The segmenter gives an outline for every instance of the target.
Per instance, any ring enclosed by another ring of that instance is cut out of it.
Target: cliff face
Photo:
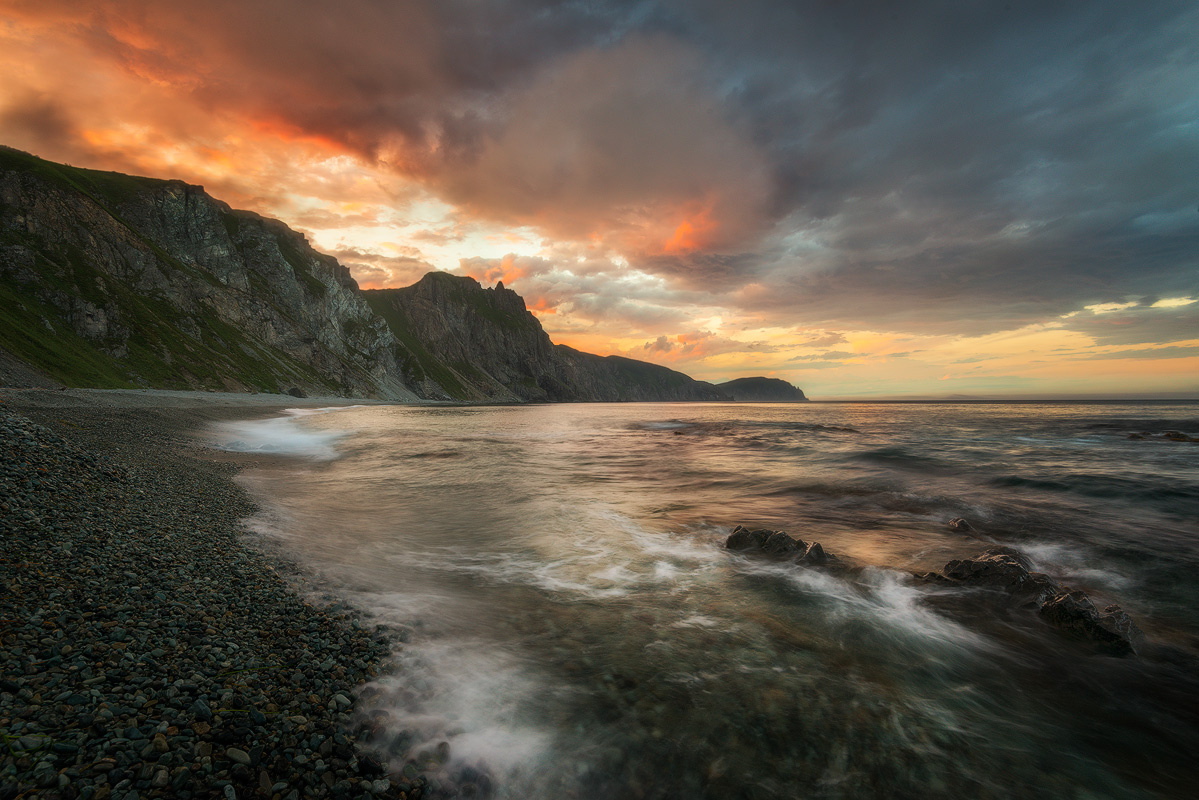
[[[312,249],[303,236],[280,222],[233,209],[193,185],[68,167],[0,146],[0,375],[19,374],[22,362],[67,385],[101,387],[201,388],[319,393],[407,400],[419,398],[509,402],[549,401],[726,400],[717,388],[663,367],[620,357],[600,357],[554,345],[519,296],[501,284],[486,290],[472,279],[434,272],[407,288],[363,292],[339,262]]]
[[[716,386],[732,399],[738,401],[777,402],[806,402],[808,399],[800,389],[783,380],[764,377],[749,377],[736,379]]]
[[[349,273],[333,259],[315,252],[302,236],[276,221],[230,209],[197,186],[66,167],[0,148],[0,318],[0,346],[67,383],[79,385],[282,390],[294,387],[312,392],[410,399],[416,397],[403,379],[405,351],[361,297]]]
[[[600,356],[578,351],[564,345],[557,345],[557,349],[565,364],[568,378],[579,392],[594,400],[619,402],[642,401],[713,401],[730,399],[718,387],[706,382],[697,381],[684,374],[662,366],[618,356]]]
[[[555,401],[580,399],[563,380],[562,368],[551,341],[519,295],[499,284],[493,289],[483,289],[474,279],[433,271],[408,288],[362,291],[371,308],[390,325],[393,333],[412,352],[423,374],[423,386],[432,381],[444,388],[451,397],[464,400],[519,401]]]
[[[726,399],[714,386],[660,366],[615,356],[601,357],[553,344],[519,295],[500,284],[493,288],[482,288],[473,278],[431,272],[415,285],[400,289],[363,291],[372,308],[391,325],[393,332],[416,356],[427,379],[433,379],[459,399],[503,401],[579,401],[710,400]]]

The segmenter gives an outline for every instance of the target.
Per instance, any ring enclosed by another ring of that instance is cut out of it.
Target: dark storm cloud
[[[77,152],[78,127],[65,109],[52,98],[39,93],[29,93],[4,108],[0,108],[0,130],[6,131],[18,141],[36,141],[56,151],[68,153]]]
[[[537,227],[549,236],[601,240],[624,255],[631,265],[781,322],[978,333],[1048,319],[1083,307],[1135,295],[1185,296],[1199,294],[1199,7],[1195,3],[893,2],[522,2],[343,2],[335,10],[317,1],[189,3],[125,1],[93,4],[84,16],[76,3],[11,4],[15,16],[73,29],[94,51],[220,110],[326,139],[393,166],[476,216]],[[26,121],[57,130],[51,115]]]
[[[1100,345],[1130,345],[1189,341],[1199,338],[1199,303],[1177,308],[1157,308],[1141,306],[1103,314],[1083,315],[1066,320],[1068,329],[1088,334]]]
[[[1169,346],[1165,347],[1110,352],[1091,355],[1086,358],[1093,360],[1102,360],[1125,359],[1131,358],[1140,359],[1189,358],[1199,356],[1199,346]]]

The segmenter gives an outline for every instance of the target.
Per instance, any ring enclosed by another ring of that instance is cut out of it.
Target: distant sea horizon
[[[808,398],[807,402],[814,403],[914,403],[937,404],[1126,404],[1180,404],[1199,403],[1199,390],[1192,395],[1182,395],[1175,397],[1155,396],[1061,396],[1053,397],[1029,396],[1007,397],[913,397],[891,396],[876,398],[848,397],[830,398]],[[756,401],[737,401],[741,402],[758,402]]]

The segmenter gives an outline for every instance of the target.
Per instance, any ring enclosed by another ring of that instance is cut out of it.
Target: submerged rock
[[[1030,577],[1031,563],[1020,552],[1007,548],[990,548],[980,555],[969,559],[954,560],[947,563],[943,570],[944,576],[952,580],[973,585],[990,586],[1012,590],[1020,588]]]
[[[949,521],[948,526],[950,529],[956,532],[964,533],[975,532],[973,527],[965,518],[954,518]]]
[[[763,552],[773,555],[789,555],[799,553],[808,547],[804,541],[795,539],[783,531],[775,531],[766,539],[761,548]]]
[[[801,563],[816,565],[823,565],[829,563],[833,558],[825,553],[822,546],[817,542],[812,542],[798,560]]]
[[[1041,607],[1039,613],[1042,619],[1069,634],[1095,643],[1118,655],[1135,653],[1144,635],[1129,616],[1117,604],[1108,605],[1101,614],[1087,594],[1080,590],[1063,590],[1049,598]]]
[[[751,530],[739,525],[734,530],[726,541],[726,548],[731,550],[740,551],[761,549],[769,536],[776,532],[767,530]]]
[[[1070,635],[1091,641],[1116,654],[1134,654],[1143,635],[1129,616],[1117,605],[1108,605],[1101,614],[1085,592],[1065,587],[1046,574],[1032,571],[1032,564],[1025,555],[1010,547],[994,547],[973,558],[949,561],[941,573],[930,572],[920,577],[927,582],[990,588],[1007,592],[1024,605],[1036,608],[1042,619]]]
[[[726,549],[742,552],[755,552],[767,555],[793,559],[798,563],[812,565],[825,565],[835,560],[831,555],[827,554],[818,542],[809,543],[791,536],[785,532],[763,529],[751,530],[738,525],[726,540]]]

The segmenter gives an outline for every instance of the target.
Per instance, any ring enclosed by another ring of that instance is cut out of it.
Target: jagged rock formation
[[[602,357],[553,344],[518,294],[500,284],[485,289],[473,279],[438,272],[426,275],[415,285],[399,289],[368,290],[362,293],[376,313],[388,322],[397,338],[414,353],[421,372],[414,380],[435,381],[457,398],[467,400],[550,401],[724,400],[724,396],[713,386],[660,366],[616,356]]]
[[[443,387],[451,397],[462,400],[535,401],[575,399],[565,383],[551,342],[533,315],[527,311],[521,297],[501,284],[486,290],[473,279],[436,271],[426,275],[414,285],[397,289],[368,290],[362,293],[375,313],[387,322],[395,336],[417,357],[412,378],[428,391],[432,383]]]
[[[195,185],[68,167],[0,146],[0,344],[2,375],[20,375],[23,363],[66,385],[103,387],[202,388],[412,399],[420,398],[510,402],[549,401],[726,400],[717,388],[661,366],[613,356],[601,357],[554,345],[519,296],[501,284],[486,290],[472,279],[433,272],[409,288],[363,292],[339,262],[312,249],[304,237],[279,221],[232,209]]]
[[[1040,619],[1070,636],[1088,641],[1113,654],[1124,655],[1135,653],[1143,640],[1143,634],[1135,623],[1119,605],[1110,604],[1100,612],[1086,593],[1080,590],[1071,590],[1044,573],[1032,571],[1032,564],[1026,556],[1012,547],[991,547],[976,557],[949,561],[940,573],[930,572],[920,576],[922,580],[933,583],[1000,590],[1010,595],[1021,605],[1036,609]]]
[[[817,542],[809,543],[791,536],[785,532],[765,529],[750,530],[739,524],[726,540],[726,548],[733,551],[754,553],[792,561],[796,563],[810,565],[824,565],[837,559],[825,552],[821,544]]]
[[[719,384],[716,387],[735,401],[774,402],[804,402],[808,401],[802,390],[783,380],[764,377],[745,377]]]

